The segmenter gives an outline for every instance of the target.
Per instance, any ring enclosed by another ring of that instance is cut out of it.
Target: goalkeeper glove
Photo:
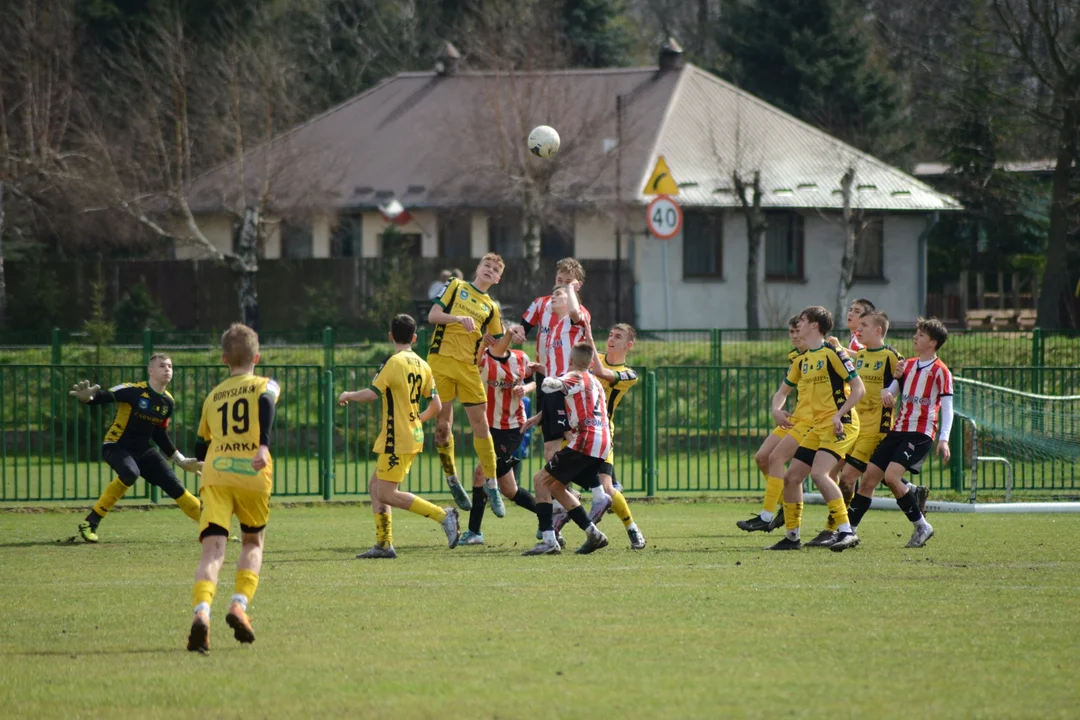
[[[89,380],[82,380],[75,384],[69,394],[75,397],[81,402],[88,403],[100,389],[100,385],[94,384],[92,386]]]

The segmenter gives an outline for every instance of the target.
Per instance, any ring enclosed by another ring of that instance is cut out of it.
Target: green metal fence
[[[764,483],[752,455],[773,427],[768,405],[786,370],[777,367],[660,366],[651,371],[638,367],[642,380],[622,401],[616,416],[616,474],[621,483],[632,493],[761,492]],[[146,379],[143,365],[0,365],[0,502],[83,501],[95,499],[112,476],[101,460],[101,441],[116,409],[110,406],[84,407],[66,394],[78,379],[90,378],[104,386]],[[378,366],[367,363],[326,368],[319,365],[264,365],[259,372],[275,377],[283,387],[275,427],[275,495],[330,498],[365,495],[376,458],[370,450],[380,428],[377,404],[337,406],[336,397],[342,390],[367,387]],[[203,398],[228,372],[220,365],[177,366],[171,388],[178,410],[170,428],[175,443],[185,454],[193,451]],[[1055,492],[1080,490],[1080,470],[1013,450],[1019,487]],[[1064,392],[1080,393],[1080,368],[973,368],[978,379],[1027,388],[1037,382]],[[936,489],[965,490],[970,451],[964,451],[964,429],[957,422],[953,437],[953,464],[944,468],[935,457],[926,464],[921,481]],[[424,452],[415,464],[405,487],[418,493],[445,494],[445,487],[433,442],[433,426],[428,426]],[[476,466],[471,433],[463,412],[456,407],[454,424],[459,474],[467,484]],[[519,483],[531,489],[533,476],[542,466],[542,446],[538,433],[518,469]],[[139,482],[129,497],[158,499],[157,493]],[[189,489],[197,490],[198,477],[177,472]],[[1000,478],[989,472],[982,487],[996,488]]]
[[[634,350],[635,361],[646,366],[715,366],[770,367],[780,365],[790,348],[787,329],[696,329],[650,330],[639,330]],[[955,373],[969,367],[1072,367],[1080,365],[1080,331],[1047,331],[1036,328],[1032,331],[953,331],[940,355]],[[376,364],[389,350],[385,331],[357,330],[326,330],[262,331],[260,337],[264,364],[278,365],[318,365],[329,370],[338,365]],[[145,331],[123,334],[101,352],[101,359],[119,365],[144,363],[153,351],[173,353],[177,365],[216,364],[219,359],[217,332]],[[77,333],[55,329],[50,332],[28,333],[3,333],[0,337],[0,364],[48,364],[97,363],[99,350],[86,344],[86,338]],[[905,354],[910,353],[910,330],[894,329],[888,341]],[[418,330],[418,347],[427,347],[429,327],[423,324]],[[599,339],[606,334],[598,329],[595,333]]]

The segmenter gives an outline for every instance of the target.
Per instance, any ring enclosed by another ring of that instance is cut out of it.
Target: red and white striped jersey
[[[522,322],[537,329],[536,344],[536,354],[537,362],[544,366],[547,355],[547,345],[552,323],[551,295],[536,298],[522,316]]]
[[[928,364],[922,364],[917,357],[907,360],[903,374],[899,381],[901,390],[899,401],[899,412],[893,426],[893,432],[919,432],[935,439],[938,428],[940,397],[953,395],[953,383],[951,372],[938,357]]]
[[[591,317],[586,308],[580,307],[581,320],[575,324],[568,315],[561,318],[553,315],[551,329],[547,344],[547,354],[544,364],[546,376],[560,377],[570,371],[570,353],[574,345],[585,340],[585,322],[591,322]]]
[[[530,359],[523,351],[511,349],[506,357],[497,357],[491,354],[490,349],[484,352],[480,362],[480,375],[486,386],[487,392],[487,417],[489,426],[494,429],[507,430],[517,429],[525,422],[526,416],[522,399],[513,396],[513,388],[524,384],[527,378],[531,376]]]
[[[603,459],[607,457],[613,447],[609,421],[606,408],[606,396],[601,382],[590,373],[573,372],[559,377],[564,386],[566,394],[566,407],[570,431],[569,447],[591,457]]]

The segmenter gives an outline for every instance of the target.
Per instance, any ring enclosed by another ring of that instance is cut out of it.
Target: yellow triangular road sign
[[[643,195],[669,195],[673,196],[679,194],[679,189],[677,184],[672,175],[663,155],[658,157],[657,163],[643,190]]]

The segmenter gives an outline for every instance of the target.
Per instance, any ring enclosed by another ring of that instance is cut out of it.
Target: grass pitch
[[[370,510],[364,505],[273,509],[261,585],[250,609],[258,641],[240,648],[224,623],[238,545],[231,543],[212,619],[211,654],[203,656],[183,650],[190,619],[191,580],[198,554],[194,525],[175,509],[115,512],[101,526],[101,545],[57,544],[74,533],[81,513],[0,513],[0,704],[6,717],[668,718],[763,717],[775,718],[1074,717],[1080,694],[1074,670],[1080,639],[1080,560],[1075,551],[1080,515],[988,516],[930,515],[938,534],[924,550],[903,550],[911,526],[899,513],[874,512],[863,523],[864,546],[842,554],[810,550],[793,553],[762,553],[780,533],[746,535],[733,526],[755,506],[735,503],[633,504],[650,547],[633,553],[617,520],[609,515],[602,524],[613,544],[593,556],[519,557],[533,542],[534,518],[511,506],[507,519],[485,518],[486,546],[447,550],[439,526],[426,519],[395,511],[396,561],[364,562],[353,558],[374,541]],[[811,537],[824,518],[824,507],[807,507],[804,530]],[[565,533],[573,546],[582,535],[572,526]]]

